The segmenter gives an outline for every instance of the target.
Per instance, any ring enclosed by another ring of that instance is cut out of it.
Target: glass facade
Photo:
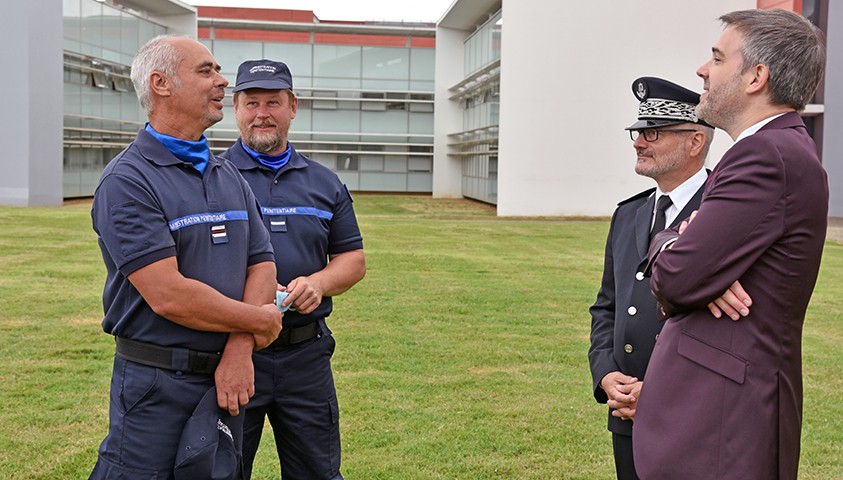
[[[64,158],[63,189],[65,198],[92,196],[101,172],[107,162],[123,149],[133,138],[147,118],[139,105],[129,77],[132,58],[141,45],[155,36],[166,33],[166,28],[127,11],[92,0],[63,0],[64,32]]]
[[[465,79],[450,90],[457,92],[453,99],[458,102],[463,113],[463,122],[462,131],[450,135],[457,141],[453,144],[458,150],[455,154],[462,157],[462,191],[464,196],[493,204],[497,204],[497,164],[500,78],[500,55],[502,24],[502,11],[499,11],[464,41]]]
[[[299,99],[298,112],[291,126],[290,140],[298,151],[334,170],[352,191],[432,192],[434,48],[352,45],[343,44],[266,42],[209,38],[201,40],[213,53],[222,66],[222,73],[230,82],[229,93],[235,82],[237,66],[245,60],[267,58],[287,63],[293,75],[295,93]],[[215,151],[223,151],[239,136],[232,108],[228,108],[224,120],[206,133]],[[231,107],[233,96],[227,95],[226,104]]]
[[[300,108],[291,128],[290,139],[299,151],[336,171],[351,190],[395,192],[432,192],[434,47],[413,47],[411,37],[397,41],[400,46],[366,45],[365,35],[361,44],[333,44],[315,40],[317,35],[309,34],[310,42],[261,41],[259,31],[251,32],[248,40],[216,39],[212,28],[207,38],[200,39],[213,53],[222,66],[222,73],[230,82],[226,98],[225,119],[206,132],[215,153],[227,148],[239,137],[231,103],[237,66],[244,60],[267,58],[284,61],[292,70]],[[146,120],[145,112],[140,108],[130,80],[130,64],[138,48],[151,38],[168,32],[167,28],[144,17],[143,13],[91,0],[63,0],[64,32],[64,193],[65,198],[92,196],[104,165],[131,142]],[[348,42],[354,36],[337,34],[338,42]]]

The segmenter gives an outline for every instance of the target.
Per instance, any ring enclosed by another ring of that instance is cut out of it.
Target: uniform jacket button
[[[629,315],[634,315],[638,312],[637,311],[636,307],[632,306],[630,306],[627,311]]]
[[[624,351],[629,354],[631,354],[633,351],[634,350],[632,345],[630,344],[625,344],[624,347]]]

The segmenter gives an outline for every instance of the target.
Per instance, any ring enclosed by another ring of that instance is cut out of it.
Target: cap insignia
[[[645,82],[641,81],[640,80],[637,84],[635,92],[636,97],[641,101],[645,100],[647,97],[647,90]]]

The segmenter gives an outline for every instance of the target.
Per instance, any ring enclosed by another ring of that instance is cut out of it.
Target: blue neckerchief
[[[270,155],[257,152],[249,148],[241,139],[241,143],[245,151],[255,160],[263,165],[264,165],[276,172],[287,163],[291,155],[291,150],[289,142],[288,142],[286,150],[281,154],[277,155]]]
[[[191,141],[181,139],[157,132],[148,122],[144,129],[158,140],[175,156],[181,160],[192,164],[203,175],[209,159],[210,152],[207,140],[203,133],[199,141]]]

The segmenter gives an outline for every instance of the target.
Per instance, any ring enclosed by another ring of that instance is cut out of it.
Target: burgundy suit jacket
[[[651,244],[652,289],[668,317],[655,346],[639,402],[633,431],[635,464],[641,479],[724,479],[797,479],[802,415],[801,338],[805,312],[817,278],[827,226],[828,193],[827,178],[816,153],[816,147],[798,114],[793,112],[774,119],[755,134],[732,145],[708,179],[698,215],[671,247],[659,253],[659,247],[678,233],[665,230]],[[737,279],[753,300],[749,315],[736,322],[727,317],[716,319],[706,307]]]

